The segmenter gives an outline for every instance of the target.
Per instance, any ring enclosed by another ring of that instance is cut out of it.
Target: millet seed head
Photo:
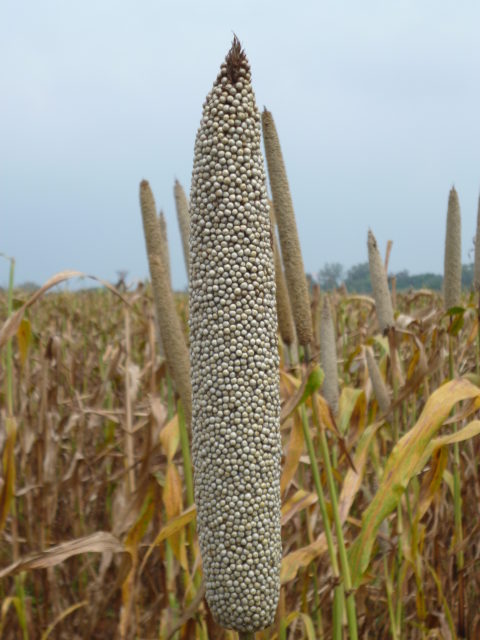
[[[191,393],[189,356],[185,338],[177,311],[167,269],[161,254],[162,239],[152,191],[148,182],[144,179],[140,185],[140,201],[144,232],[151,278],[156,318],[161,339],[168,367],[176,389],[182,402],[187,423],[191,423]]]
[[[446,228],[444,267],[444,277],[443,288],[445,311],[460,304],[461,290],[461,274],[462,270],[461,259],[461,218],[459,201],[457,192],[453,186],[449,194]]]
[[[394,320],[392,304],[389,290],[387,276],[383,262],[379,252],[376,240],[371,230],[368,230],[368,252],[370,275],[373,294],[376,305],[376,311],[380,332],[385,333],[389,328],[394,326]]]
[[[324,373],[324,380],[322,389],[322,393],[329,404],[335,416],[338,412],[339,392],[337,359],[335,329],[333,323],[330,305],[328,298],[325,294],[322,306],[320,324],[320,363]]]
[[[386,385],[380,370],[375,359],[373,352],[370,347],[366,347],[366,356],[367,366],[373,389],[376,399],[382,413],[386,413],[390,406],[390,396]]]
[[[276,289],[276,302],[279,330],[283,343],[288,347],[294,343],[295,339],[295,330],[288,291],[285,279],[276,233],[273,204],[270,200],[270,211],[271,229],[272,245],[274,257]]]
[[[160,229],[161,245],[161,254],[165,267],[167,271],[169,281],[171,282],[170,255],[169,254],[168,241],[167,228],[165,216],[162,209],[159,214],[158,219]]]
[[[188,276],[189,268],[189,246],[190,224],[189,203],[183,187],[177,179],[174,186],[174,194],[176,206],[177,218],[180,230],[185,263]]]
[[[251,633],[272,624],[277,606],[281,555],[280,518],[280,481],[279,384],[275,279],[265,178],[260,147],[260,120],[251,84],[249,63],[236,37],[231,49],[203,106],[202,120],[196,138],[190,204],[190,331],[193,408],[193,455],[197,522],[208,604],[216,620],[225,627]]]
[[[285,165],[279,140],[272,114],[264,108],[262,118],[263,136],[269,177],[279,236],[286,281],[299,343],[304,346],[310,345],[313,340],[312,325],[309,296],[294,211]]]

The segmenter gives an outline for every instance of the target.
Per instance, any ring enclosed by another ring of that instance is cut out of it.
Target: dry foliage
[[[0,634],[2,638],[235,638],[234,634],[216,626],[206,606],[195,529],[195,510],[186,488],[188,457],[181,443],[186,424],[178,410],[167,368],[156,352],[151,290],[141,288],[116,296],[108,289],[43,294],[30,306],[20,296],[15,305],[21,311],[9,323],[3,310],[1,382],[0,471]],[[391,341],[377,333],[373,300],[337,293],[331,298],[339,361],[340,398],[336,422],[324,398],[311,393],[321,385],[317,367],[281,368],[283,463],[282,472],[283,584],[276,624],[256,638],[331,638],[332,576],[308,457],[305,450],[299,407],[304,403],[310,416],[314,400],[330,444],[352,574],[360,638],[392,638],[392,624],[401,624],[401,638],[458,638],[460,607],[465,615],[465,637],[480,637],[479,496],[480,423],[474,419],[480,403],[477,349],[478,318],[473,299],[464,300],[465,310],[450,318],[443,315],[443,301],[428,291],[397,295],[395,377],[397,390],[387,413],[379,411],[368,373],[365,353],[371,348],[387,386],[392,389]],[[454,533],[452,464],[449,445],[459,440],[464,562],[462,593],[454,562],[458,548]],[[13,334],[13,413],[7,411],[7,373],[9,366],[4,342]],[[187,299],[177,295],[177,307],[186,328]],[[455,379],[449,382],[448,341],[452,344]],[[311,420],[313,442],[319,435]]]

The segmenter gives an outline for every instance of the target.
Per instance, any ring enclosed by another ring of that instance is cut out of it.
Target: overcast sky
[[[138,199],[138,183],[144,178],[151,182],[158,206],[163,208],[167,219],[174,287],[184,288],[186,279],[173,199],[173,180],[178,177],[189,194],[194,141],[203,101],[236,32],[249,58],[258,106],[273,111],[290,180],[306,271],[314,273],[326,262],[341,262],[346,268],[367,260],[367,229],[371,227],[383,252],[388,239],[394,240],[390,270],[442,272],[446,212],[449,188],[456,184],[462,211],[463,262],[471,261],[480,183],[480,2],[432,0],[388,1],[252,0],[231,1],[134,0],[2,0],[0,10],[0,251],[16,258],[16,282],[31,280],[41,283],[56,272],[72,267],[114,281],[118,269],[128,270],[129,279],[146,278],[148,271]],[[0,284],[6,284],[8,263],[0,260]]]

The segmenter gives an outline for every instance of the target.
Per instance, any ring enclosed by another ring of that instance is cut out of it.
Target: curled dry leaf
[[[106,552],[123,553],[128,553],[124,546],[117,537],[108,532],[101,531],[90,535],[80,538],[59,544],[44,551],[30,554],[20,559],[8,566],[0,570],[0,579],[26,571],[34,569],[43,569],[55,566],[63,562],[70,557],[86,553],[102,553]]]

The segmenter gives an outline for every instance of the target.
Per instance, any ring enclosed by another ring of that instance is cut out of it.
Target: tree
[[[344,270],[342,265],[339,263],[327,263],[318,271],[317,280],[322,290],[331,290],[338,287],[342,283]]]
[[[472,287],[473,280],[474,264],[470,263],[471,264],[462,264],[462,286],[464,289],[468,289]]]
[[[348,291],[363,293],[370,292],[371,288],[369,264],[366,262],[352,266],[348,271],[345,281]]]

